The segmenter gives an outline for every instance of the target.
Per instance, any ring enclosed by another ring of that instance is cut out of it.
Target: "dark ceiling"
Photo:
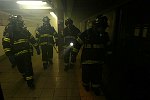
[[[67,2],[69,1],[67,0],[62,0],[63,2],[64,8],[67,12],[67,8],[68,9],[73,9],[70,11],[72,11],[71,13],[71,17],[76,17],[76,19],[79,19],[77,20],[82,21],[84,19],[94,15],[101,12],[105,10],[109,10],[110,9],[118,6],[129,1],[132,1],[130,0],[122,0],[124,1],[120,0],[68,0],[71,1],[73,2],[73,4],[72,8],[68,7],[70,8],[68,8]]]

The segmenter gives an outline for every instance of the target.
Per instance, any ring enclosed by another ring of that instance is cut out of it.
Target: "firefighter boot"
[[[51,58],[49,61],[49,64],[53,64],[53,62]]]
[[[73,69],[74,67],[74,63],[71,63],[70,65],[70,69]]]
[[[46,70],[48,66],[48,63],[43,63],[43,67],[45,71]]]
[[[88,86],[84,86],[84,89],[87,91],[91,90],[90,89],[90,87]]]
[[[26,77],[24,73],[22,76],[25,81],[26,81]]]
[[[90,86],[89,85],[85,85],[83,84],[84,89],[87,91],[89,91],[90,90]]]
[[[16,64],[12,64],[11,67],[14,68],[15,68]]]
[[[68,71],[69,67],[68,63],[67,65],[66,63],[65,66],[64,71]]]
[[[35,86],[32,78],[31,80],[27,80],[27,84],[29,88],[34,89],[35,89]]]
[[[102,93],[101,92],[100,88],[92,88],[93,91],[96,96],[98,96]]]

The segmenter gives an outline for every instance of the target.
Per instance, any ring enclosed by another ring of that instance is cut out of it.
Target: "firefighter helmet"
[[[104,27],[104,28],[108,27],[108,21],[107,23],[108,19],[106,16],[100,15],[98,16],[97,16],[94,23],[93,23],[95,27]]]
[[[73,24],[73,20],[70,18],[69,18],[65,20],[65,25],[67,26],[68,25],[72,25]]]
[[[19,26],[20,27],[24,27],[24,22],[21,15],[17,15],[17,22]]]
[[[8,19],[9,22],[13,24],[17,23],[17,16],[11,15],[10,15]]]
[[[19,21],[23,21],[22,18],[22,16],[21,15],[17,15],[17,20]]]
[[[41,20],[44,22],[49,22],[50,20],[48,16],[46,16]]]

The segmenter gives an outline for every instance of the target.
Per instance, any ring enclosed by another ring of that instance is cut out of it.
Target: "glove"
[[[58,42],[55,42],[55,45],[58,46]]]
[[[37,55],[40,55],[40,50],[41,49],[37,48],[36,47]]]
[[[55,44],[57,47],[58,45],[58,39],[56,39]]]

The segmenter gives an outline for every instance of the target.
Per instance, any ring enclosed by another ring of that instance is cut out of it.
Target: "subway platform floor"
[[[6,59],[0,62],[0,81],[2,89],[4,96],[4,100],[106,100],[105,96],[95,96],[95,94],[91,91],[88,92],[84,90],[83,86],[82,88],[81,77],[81,68],[77,58],[77,62],[73,69],[72,69],[67,72],[64,71],[64,69],[63,60],[57,56],[59,55],[54,51],[53,65],[49,66],[47,70],[44,70],[42,66],[41,55],[36,55],[35,53],[33,57],[32,57],[34,76],[35,85],[35,89],[33,90],[29,88],[24,80],[21,76],[16,67],[15,68],[11,68],[11,65],[8,59]]]

